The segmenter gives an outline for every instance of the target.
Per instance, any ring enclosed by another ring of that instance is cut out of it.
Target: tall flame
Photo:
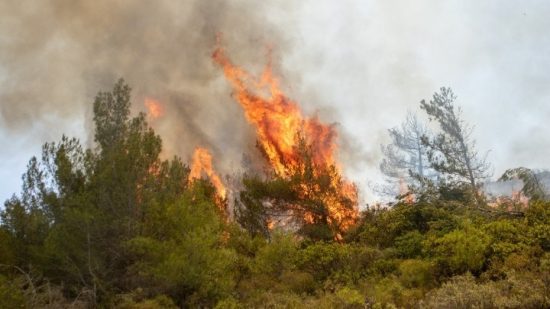
[[[234,96],[244,109],[247,120],[256,127],[259,141],[276,173],[282,176],[288,176],[297,165],[299,159],[296,153],[296,133],[301,133],[306,140],[307,144],[312,146],[313,162],[318,165],[335,164],[334,156],[336,132],[333,126],[322,124],[316,117],[310,118],[304,118],[297,104],[286,97],[279,87],[279,81],[273,76],[271,67],[267,65],[259,81],[254,81],[248,73],[232,64],[225,54],[223,49],[217,48],[213,55],[214,60],[223,68],[226,77],[232,85],[234,90]],[[260,93],[268,91],[268,97],[262,97]]]
[[[304,118],[297,103],[286,97],[279,87],[279,81],[274,77],[270,64],[267,65],[260,79],[256,80],[246,71],[234,65],[226,55],[224,49],[219,46],[212,55],[214,61],[222,67],[225,76],[233,88],[233,95],[244,110],[246,118],[256,129],[259,145],[276,174],[282,177],[288,177],[300,167],[302,158],[297,150],[298,143],[297,134],[303,139],[311,150],[312,161],[316,168],[328,170],[333,166],[338,173],[330,180],[340,195],[353,202],[353,209],[347,207],[334,197],[326,197],[325,202],[329,212],[329,221],[344,231],[348,228],[357,220],[357,191],[355,185],[340,178],[339,165],[335,162],[336,140],[337,135],[334,126],[321,123],[317,117]],[[305,214],[303,219],[307,222],[312,221],[312,214]],[[305,188],[303,194],[308,194]]]
[[[147,108],[147,112],[148,116],[152,119],[156,119],[160,117],[164,114],[164,109],[160,102],[156,100],[150,98],[146,98],[144,102],[145,107]]]
[[[201,147],[197,147],[194,152],[192,164],[189,176],[189,181],[201,178],[201,174],[203,171],[210,180],[215,188],[217,193],[222,200],[225,200],[227,191],[221,179],[218,175],[213,168],[212,161],[212,156],[208,150]]]

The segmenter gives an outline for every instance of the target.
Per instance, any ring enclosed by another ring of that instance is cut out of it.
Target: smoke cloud
[[[119,77],[124,77],[133,89],[135,112],[144,111],[143,101],[147,96],[160,101],[166,109],[165,117],[150,122],[164,138],[166,154],[175,154],[189,158],[195,146],[204,146],[220,156],[238,159],[254,140],[238,105],[232,103],[227,86],[219,69],[212,62],[210,55],[214,49],[217,34],[222,32],[222,39],[235,61],[253,65],[266,63],[266,46],[277,43],[274,57],[290,49],[285,38],[266,21],[267,7],[256,1],[100,1],[86,2],[51,0],[32,4],[7,1],[0,4],[1,20],[0,76],[3,80],[0,89],[0,128],[7,135],[17,136],[34,132],[37,145],[48,140],[57,140],[62,133],[79,136],[90,145],[92,138],[90,134],[91,104],[96,93],[101,90],[109,90]],[[81,127],[74,132],[70,132],[76,125],[71,122],[79,122]],[[36,124],[48,130],[35,130]]]
[[[491,150],[489,160],[495,164],[495,177],[510,166],[545,167],[550,140],[545,132],[549,132],[550,64],[549,52],[550,4],[534,0],[506,3],[494,0],[467,4],[462,1],[383,1],[379,2],[349,1],[280,1],[268,4],[264,1],[241,0],[145,1],[88,1],[46,0],[32,2],[0,1],[0,145],[0,199],[7,197],[21,185],[18,179],[29,156],[38,153],[43,142],[59,139],[62,133],[80,138],[91,146],[91,104],[97,91],[108,90],[120,76],[133,87],[135,112],[144,111],[143,101],[147,97],[160,101],[165,107],[165,116],[150,122],[162,136],[167,155],[177,154],[189,160],[195,146],[208,147],[223,170],[229,172],[240,165],[242,153],[253,150],[254,135],[240,108],[230,96],[230,90],[219,69],[210,58],[218,33],[222,33],[222,41],[233,61],[257,73],[267,61],[267,49],[271,46],[273,63],[285,91],[304,108],[305,115],[317,114],[324,122],[339,122],[341,160],[349,175],[363,187],[369,181],[379,179],[380,144],[388,141],[386,129],[399,125],[408,110],[418,110],[418,103],[442,86],[451,86],[457,95],[466,120],[476,126],[474,134],[481,152]]]

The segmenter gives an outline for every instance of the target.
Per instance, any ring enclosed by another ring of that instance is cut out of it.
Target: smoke
[[[550,40],[546,29],[550,28],[550,4],[541,1],[531,0],[519,2],[487,1],[466,3],[462,1],[373,1],[365,2],[341,1],[336,4],[326,1],[301,1],[302,8],[297,15],[301,16],[297,31],[308,34],[298,49],[285,59],[285,72],[301,71],[300,88],[295,90],[297,101],[309,104],[333,106],[344,131],[350,132],[351,140],[362,145],[363,151],[371,156],[362,161],[362,170],[353,171],[356,177],[362,180],[379,180],[378,161],[380,154],[380,143],[388,143],[387,129],[399,125],[405,118],[407,110],[423,114],[419,109],[420,100],[429,98],[442,86],[452,87],[464,112],[464,120],[475,126],[474,135],[480,154],[490,150],[488,159],[494,166],[494,176],[498,177],[508,168],[520,166],[539,168],[548,166],[547,150],[550,146],[550,123],[546,120],[550,114],[550,92],[547,86],[550,82],[550,58],[546,57],[550,49]],[[309,96],[315,92],[315,100],[311,101],[301,95]],[[324,116],[335,116],[330,109]]]
[[[467,3],[460,1],[384,1],[378,2],[291,0],[273,2],[248,0],[128,1],[89,1],[46,0],[33,2],[0,1],[0,143],[11,146],[3,151],[0,186],[14,192],[19,184],[12,185],[14,175],[21,174],[29,155],[39,153],[39,145],[46,141],[59,139],[61,134],[75,135],[90,143],[91,103],[98,90],[109,90],[118,77],[124,77],[134,90],[135,112],[142,111],[145,96],[165,104],[165,116],[151,123],[162,136],[167,155],[176,154],[189,160],[195,146],[204,146],[212,152],[216,164],[227,170],[239,166],[243,152],[254,150],[254,135],[240,108],[229,95],[230,90],[219,69],[210,61],[217,33],[221,31],[223,43],[233,61],[257,73],[266,61],[267,47],[272,47],[273,64],[285,92],[303,107],[306,115],[316,114],[325,122],[338,122],[341,161],[354,177],[364,183],[377,178],[381,144],[387,141],[386,129],[399,125],[408,110],[418,110],[418,102],[429,97],[441,86],[452,86],[468,122],[476,126],[474,134],[481,152],[491,150],[489,160],[495,164],[495,177],[511,166],[545,167],[550,140],[546,133],[550,128],[549,116],[550,44],[548,36],[550,5],[536,0],[505,3],[496,0]]]
[[[151,123],[164,138],[166,154],[177,154],[189,159],[193,148],[198,145],[208,147],[216,155],[239,158],[250,142],[251,133],[239,107],[232,102],[220,71],[212,62],[210,56],[214,48],[217,33],[221,31],[223,42],[235,60],[247,65],[265,63],[265,47],[276,42],[275,56],[290,49],[284,37],[265,20],[266,7],[257,1],[106,1],[73,1],[52,0],[32,3],[21,3],[14,1],[3,1],[0,5],[1,18],[0,31],[0,76],[5,77],[0,88],[0,128],[12,134],[27,133],[34,124],[47,122],[54,132],[74,120],[87,121],[80,132],[64,132],[70,135],[74,133],[91,143],[90,131],[91,105],[95,94],[101,90],[109,90],[119,77],[124,77],[133,89],[134,109],[142,112],[144,97],[154,98],[164,105],[166,112],[163,118]],[[45,139],[59,139],[50,132],[43,132],[36,137],[39,144]]]

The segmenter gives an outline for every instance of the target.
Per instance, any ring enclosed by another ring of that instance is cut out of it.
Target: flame
[[[516,203],[520,205],[523,208],[527,208],[529,203],[529,198],[521,191],[512,190],[511,199]]]
[[[291,176],[303,166],[303,158],[297,150],[300,136],[311,150],[312,161],[318,175],[323,171],[329,171],[333,166],[336,172],[331,174],[331,185],[338,192],[337,196],[327,196],[323,198],[329,212],[328,222],[344,231],[356,222],[358,216],[357,203],[357,190],[355,185],[341,178],[339,167],[335,159],[337,133],[334,126],[321,123],[317,117],[307,118],[303,116],[298,104],[287,97],[280,88],[278,79],[274,77],[270,63],[267,65],[259,80],[255,79],[246,71],[234,65],[226,55],[224,49],[218,46],[212,56],[214,61],[222,68],[225,76],[233,88],[233,96],[243,109],[247,120],[255,127],[259,145],[270,165],[278,176],[285,177]],[[314,188],[301,188],[303,195],[314,195],[318,190]],[[303,218],[306,223],[314,223],[314,214],[306,213]],[[342,203],[342,199],[337,197],[344,197],[352,201],[352,209]]]
[[[399,194],[403,199],[403,201],[407,204],[413,204],[415,200],[415,195],[411,192],[410,192],[407,184],[404,178],[400,176],[399,181]]]
[[[218,174],[214,171],[212,163],[212,156],[208,150],[201,147],[197,147],[194,152],[192,164],[189,176],[189,181],[201,178],[201,172],[204,171],[206,175],[210,180],[215,188],[218,195],[222,200],[226,200],[227,191],[222,181]]]
[[[145,107],[147,108],[147,112],[148,116],[152,119],[156,119],[164,115],[164,107],[156,100],[150,98],[146,98],[144,102]]]
[[[280,89],[278,80],[273,76],[271,66],[267,65],[260,80],[256,82],[247,72],[233,65],[227,57],[222,49],[218,48],[213,55],[214,60],[223,68],[226,77],[232,85],[234,90],[234,96],[244,109],[247,120],[256,127],[259,141],[276,173],[282,176],[289,176],[297,166],[299,158],[296,153],[296,133],[301,133],[306,140],[307,144],[312,146],[313,162],[319,165],[335,165],[333,153],[336,147],[335,140],[337,135],[333,125],[322,124],[316,117],[310,118],[304,118],[297,104],[286,97]],[[270,97],[263,97],[255,92],[267,92]],[[248,89],[251,85],[255,90]]]
[[[266,223],[267,225],[268,230],[272,231],[275,227],[276,226],[276,222],[274,220],[270,219],[268,219]]]

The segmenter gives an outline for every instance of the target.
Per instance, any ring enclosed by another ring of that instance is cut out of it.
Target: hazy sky
[[[253,70],[264,64],[267,45],[273,49],[275,67],[289,96],[301,103],[306,114],[317,114],[325,121],[339,123],[343,148],[341,155],[347,174],[364,189],[368,182],[379,180],[380,144],[387,141],[387,129],[399,125],[408,110],[417,111],[420,99],[427,99],[442,86],[452,86],[467,121],[475,126],[474,136],[481,151],[488,151],[497,177],[508,167],[524,166],[536,168],[549,167],[550,127],[550,1],[299,1],[206,1],[198,0],[177,4],[173,1],[98,1],[83,2],[53,1],[34,2],[4,1],[0,5],[0,199],[4,199],[20,189],[20,177],[30,156],[39,154],[42,142],[59,140],[63,133],[80,138],[89,145],[90,109],[95,92],[108,89],[118,77],[125,77],[134,89],[135,111],[143,110],[142,102],[145,95],[157,98],[167,105],[170,115],[152,124],[165,139],[166,151],[186,158],[198,142],[225,156],[220,168],[230,171],[253,139],[240,109],[230,98],[230,91],[219,70],[210,59],[216,33],[222,32],[224,42],[235,61]],[[364,197],[371,201],[372,195],[365,189]]]

